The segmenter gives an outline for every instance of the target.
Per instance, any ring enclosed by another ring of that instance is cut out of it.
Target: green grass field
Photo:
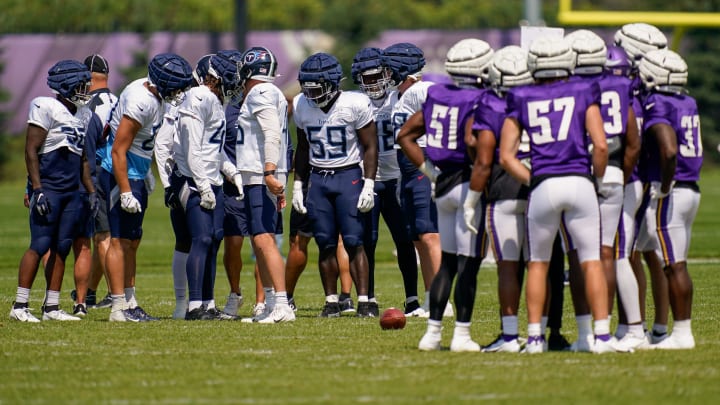
[[[720,197],[720,170],[706,170],[702,183],[703,199],[694,229],[690,268],[695,288],[693,326],[697,347],[690,351],[660,351],[602,355],[554,353],[532,356],[517,354],[455,354],[448,351],[421,353],[415,348],[425,329],[425,320],[411,319],[404,330],[382,331],[376,320],[344,316],[339,319],[317,319],[324,301],[316,265],[316,251],[313,245],[310,264],[297,288],[298,318],[293,324],[255,325],[236,322],[189,322],[169,320],[174,304],[170,266],[173,238],[161,193],[154,194],[146,217],[144,238],[139,251],[137,289],[140,302],[152,314],[167,318],[161,322],[137,324],[112,324],[107,321],[109,309],[92,310],[86,320],[76,323],[20,324],[6,318],[15,294],[18,262],[29,241],[26,210],[22,205],[22,183],[0,184],[0,310],[5,311],[0,320],[0,404],[89,403],[135,404],[224,403],[271,404],[390,403],[394,404],[515,403],[522,401],[553,403],[707,403],[720,396],[720,320],[720,279],[717,275],[720,220],[713,203]],[[487,266],[480,271],[472,334],[476,341],[487,345],[499,331],[495,268]],[[393,244],[385,233],[379,243],[376,288],[380,307],[402,306],[403,294],[400,275],[391,253]],[[246,303],[240,313],[248,315],[254,298],[251,266],[246,266],[242,280]],[[563,333],[572,341],[576,333],[567,290]],[[39,273],[31,297],[31,306],[38,315],[45,281]],[[229,289],[221,267],[215,284],[219,305],[223,305]],[[61,306],[71,309],[72,272],[67,270]],[[449,347],[453,322],[445,319],[444,348]],[[525,329],[525,309],[521,310],[521,335]],[[648,313],[652,315],[652,302],[648,303]]]

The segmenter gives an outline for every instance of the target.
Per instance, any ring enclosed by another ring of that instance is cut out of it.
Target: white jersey
[[[81,156],[83,152],[85,133],[85,129],[91,115],[89,110],[82,108],[74,115],[70,112],[66,106],[56,99],[49,97],[38,97],[32,100],[29,110],[28,123],[38,126],[47,131],[47,135],[44,143],[39,150],[40,155],[46,154],[65,147],[71,152]],[[87,121],[82,119],[87,116]]]
[[[327,114],[319,108],[311,106],[301,93],[294,102],[295,110],[293,115],[297,127],[304,130],[309,144],[309,164],[314,167],[332,169],[359,163],[361,159],[361,149],[356,131],[373,122],[373,113],[370,100],[367,96],[358,92],[341,92]]]
[[[396,141],[401,127],[413,114],[422,109],[422,105],[426,102],[428,88],[435,83],[427,81],[419,81],[410,86],[399,98],[393,107],[392,112],[393,127]],[[416,140],[417,144],[421,147],[426,147],[426,135],[424,134]],[[400,149],[399,145],[395,144],[395,148]]]
[[[398,99],[398,93],[395,89],[387,93],[386,97],[381,100],[371,100],[372,104],[374,120],[376,124],[378,140],[378,163],[375,181],[385,181],[400,178],[400,171],[397,159],[397,152],[395,149],[395,136],[392,123],[392,110]]]
[[[179,171],[183,176],[191,177],[200,189],[210,185],[220,186],[223,182],[221,171],[223,163],[227,158],[223,150],[226,127],[224,109],[219,99],[207,86],[202,85],[191,89],[186,93],[186,97],[178,111],[178,130],[179,148],[172,153]]]
[[[154,145],[155,136],[162,123],[163,109],[163,103],[143,85],[148,79],[142,78],[132,82],[123,90],[117,103],[110,113],[110,133],[108,143],[110,148],[114,140],[122,117],[126,116],[140,123],[141,127],[134,139],[127,154],[128,170],[128,179],[141,180],[145,178],[150,167]],[[112,173],[112,158],[109,152],[103,160],[102,167]]]
[[[236,160],[237,170],[243,174],[243,184],[264,184],[264,164],[266,160],[265,145],[266,137],[260,125],[257,115],[260,111],[270,109],[277,113],[280,126],[280,137],[279,158],[276,164],[278,173],[287,173],[288,123],[288,104],[282,91],[272,83],[258,83],[246,95],[240,110],[237,123],[238,131],[236,145]]]
[[[169,103],[164,103],[165,113],[163,117],[163,122],[157,133],[155,140],[154,153],[157,167],[161,182],[164,188],[170,187],[169,178],[170,174],[174,160],[172,153],[173,149],[178,149],[180,145],[177,135],[177,127],[178,111],[179,107]]]
[[[118,102],[118,97],[109,91],[110,90],[105,88],[96,90],[90,93],[93,97],[88,103],[87,105],[91,110],[97,114],[100,119],[103,126],[109,123],[111,109]]]

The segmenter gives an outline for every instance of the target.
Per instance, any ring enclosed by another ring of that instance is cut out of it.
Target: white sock
[[[287,292],[285,291],[276,291],[274,295],[275,299],[275,303],[278,305],[287,305],[288,303]]]
[[[203,303],[200,301],[191,300],[188,304],[188,311],[192,311],[193,310],[201,307]]]
[[[27,304],[29,301],[30,289],[21,287],[18,286],[17,289],[15,302],[19,304]]]
[[[126,299],[124,294],[114,295],[111,294],[111,298],[112,302],[111,311],[113,312],[126,309],[127,305]]]
[[[59,305],[60,292],[58,291],[48,290],[47,289],[46,294],[45,306],[55,306]]]
[[[453,339],[471,339],[470,334],[470,328],[471,322],[455,322],[455,325]]]
[[[586,337],[592,335],[592,319],[591,315],[587,314],[588,315],[580,315],[575,317],[578,330],[578,339]]]
[[[594,323],[594,334],[597,336],[604,335],[608,335],[610,332],[610,320],[608,319],[604,319],[600,320],[595,320]]]
[[[326,295],[326,302],[331,303],[338,303],[339,301],[339,296],[336,294]]]
[[[358,302],[368,302],[368,296],[366,295],[358,295]]]
[[[138,306],[135,296],[135,287],[129,287],[124,289],[125,295],[125,299],[127,302],[128,308],[130,309],[134,308]]]
[[[213,299],[209,300],[204,300],[202,301],[202,305],[205,306],[206,309],[211,309],[216,307],[215,300]]]
[[[632,325],[628,325],[628,333],[636,337],[640,337],[640,338],[644,337],[644,329],[642,324],[634,324]]]
[[[442,321],[436,320],[428,319],[427,333],[435,334],[439,335],[441,334],[442,326]]]
[[[617,290],[625,312],[627,321],[630,324],[641,322],[641,318],[639,296],[639,289],[636,278],[631,266],[628,258],[617,260],[616,266]]]
[[[672,333],[673,335],[686,336],[692,335],[691,326],[691,319],[685,319],[687,320],[674,321]]]
[[[373,298],[369,298],[368,301],[373,303],[377,303],[377,301],[376,297],[371,297]]]
[[[528,336],[531,337],[537,337],[541,336],[541,324],[539,323],[529,323],[528,326]]]
[[[504,316],[501,318],[503,334],[507,335],[516,336],[518,335],[518,317],[514,315],[509,316]]]
[[[176,302],[183,302],[187,299],[186,292],[188,283],[187,279],[186,266],[188,255],[189,254],[175,250],[173,254],[172,263],[173,282]]]

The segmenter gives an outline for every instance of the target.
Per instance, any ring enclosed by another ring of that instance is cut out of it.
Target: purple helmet
[[[614,45],[607,46],[607,60],[605,64],[605,70],[614,75],[619,76],[629,76],[632,70],[632,64],[626,51],[622,47]]]

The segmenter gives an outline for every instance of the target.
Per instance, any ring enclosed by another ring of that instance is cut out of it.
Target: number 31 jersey
[[[313,167],[333,169],[359,163],[362,159],[360,145],[358,141],[357,130],[364,127],[373,121],[373,111],[370,100],[366,95],[356,92],[341,92],[327,113],[316,107],[311,106],[301,93],[294,104],[296,108],[293,115],[297,126],[305,131],[309,145],[309,162]]]

